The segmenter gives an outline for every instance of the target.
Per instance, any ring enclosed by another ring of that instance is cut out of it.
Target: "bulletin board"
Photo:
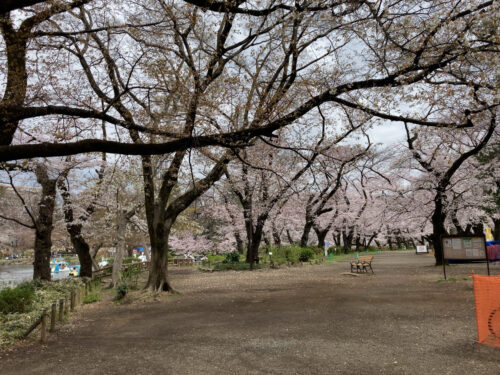
[[[486,260],[486,253],[485,236],[442,236],[443,246],[443,251],[444,259],[453,260]]]

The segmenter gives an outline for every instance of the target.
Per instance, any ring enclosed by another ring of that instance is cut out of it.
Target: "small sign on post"
[[[427,245],[418,245],[416,248],[416,254],[421,254],[428,253]]]

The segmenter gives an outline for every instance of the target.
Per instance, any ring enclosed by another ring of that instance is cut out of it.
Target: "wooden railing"
[[[100,269],[96,271],[93,271],[93,279],[101,279],[104,277],[110,276],[112,273],[113,266],[111,265],[112,266],[107,266]],[[133,263],[123,264],[121,269],[122,271],[126,271],[132,266],[138,266],[138,268],[142,271],[149,270],[149,268],[150,262],[135,262]]]
[[[65,316],[66,316],[71,312],[75,311],[76,307],[82,303],[84,299],[92,289],[92,281],[84,283],[84,285],[62,298],[53,302],[49,314],[48,310],[44,310],[41,315],[26,331],[22,336],[23,340],[26,337],[39,326],[41,326],[40,333],[40,337],[41,343],[46,343],[47,339],[47,327],[50,322],[49,332],[54,332],[55,330],[57,321],[62,322]]]

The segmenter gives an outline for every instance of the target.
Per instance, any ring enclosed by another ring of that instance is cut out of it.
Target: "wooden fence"
[[[180,267],[188,267],[196,265],[196,263],[193,259],[187,258],[170,258],[168,262],[169,266]],[[111,275],[113,266],[107,266],[93,272],[93,279],[101,279]],[[149,270],[150,262],[136,262],[122,265],[122,271],[127,271],[129,267],[134,266],[138,266],[138,270],[144,271]]]
[[[54,332],[56,327],[57,322],[62,322],[65,316],[66,316],[71,312],[75,311],[76,307],[82,303],[84,299],[92,289],[92,282],[85,282],[84,285],[62,298],[53,302],[51,306],[50,313],[48,310],[44,310],[41,315],[27,330],[21,337],[25,338],[40,325],[41,327],[40,332],[40,336],[41,343],[47,343],[47,327],[50,332]]]
[[[53,302],[50,311],[44,310],[41,315],[27,330],[21,337],[25,338],[39,326],[41,326],[40,332],[40,336],[41,343],[47,343],[47,330],[54,333],[57,322],[62,322],[65,316],[74,311],[78,305],[81,305],[84,299],[92,289],[92,281],[86,281],[84,285],[63,298]],[[194,259],[174,258],[169,260],[169,265],[180,267],[187,266],[191,266],[195,265]],[[93,280],[98,280],[111,275],[113,266],[107,266],[93,272]],[[138,270],[144,271],[149,269],[150,262],[136,262],[122,265],[122,270],[126,271],[131,267],[137,267]]]
[[[105,277],[110,276],[112,273],[113,266],[111,265],[112,266],[107,266],[93,272],[93,279],[101,279]],[[132,266],[137,267],[139,270],[144,271],[149,269],[150,262],[135,262],[133,263],[123,264],[122,267],[122,271],[126,271]]]

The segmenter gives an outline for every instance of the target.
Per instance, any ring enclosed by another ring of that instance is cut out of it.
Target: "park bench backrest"
[[[358,261],[363,262],[372,262],[373,258],[373,256],[360,256],[358,259]]]

